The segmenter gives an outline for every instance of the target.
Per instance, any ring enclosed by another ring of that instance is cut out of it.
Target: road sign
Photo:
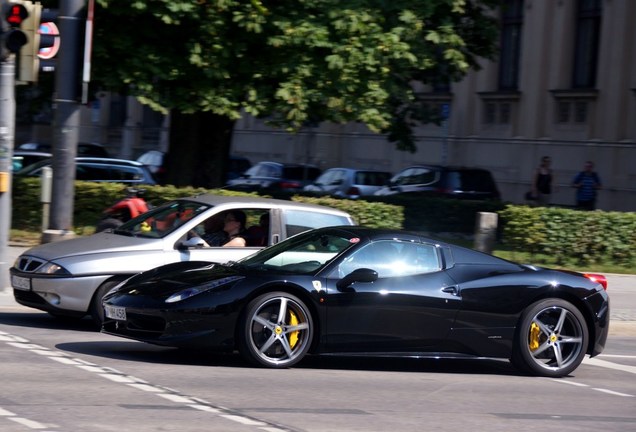
[[[39,31],[40,35],[54,36],[54,41],[52,46],[45,48],[40,49],[38,53],[38,57],[45,60],[54,58],[57,54],[59,50],[61,42],[59,35],[59,30],[56,24],[52,22],[45,22],[40,24]]]

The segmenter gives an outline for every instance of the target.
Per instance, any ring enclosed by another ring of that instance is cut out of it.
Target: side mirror
[[[367,268],[359,268],[350,273],[344,277],[336,283],[336,287],[341,291],[345,291],[355,282],[363,282],[367,283],[374,282],[378,279],[378,275],[377,271]]]
[[[202,248],[205,246],[205,242],[202,238],[198,237],[193,237],[189,239],[180,243],[178,248],[181,250],[195,248]]]

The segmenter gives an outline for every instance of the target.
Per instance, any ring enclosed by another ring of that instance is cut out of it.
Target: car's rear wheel
[[[239,349],[244,358],[257,365],[275,368],[289,367],[298,362],[304,357],[310,347],[313,335],[313,323],[310,311],[304,303],[297,297],[285,292],[271,292],[263,295],[253,300],[248,306],[240,324],[238,337]]]
[[[514,365],[520,369],[535,375],[551,377],[560,377],[568,375],[579,366],[585,355],[588,344],[589,332],[584,318],[579,310],[573,305],[565,300],[552,298],[539,301],[528,307],[522,316],[517,332],[511,360]]]

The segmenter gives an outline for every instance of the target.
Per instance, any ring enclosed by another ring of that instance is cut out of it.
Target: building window
[[[523,0],[506,0],[502,8],[502,21],[501,40],[499,70],[499,90],[516,90],[518,87],[521,50],[521,42],[523,18]]]
[[[575,101],[574,104],[574,123],[586,123],[587,119],[588,103],[585,101]]]
[[[560,123],[568,123],[569,121],[570,116],[569,112],[570,108],[570,103],[568,102],[560,101],[562,102],[558,102],[557,117],[557,122]]]
[[[573,88],[594,88],[596,83],[596,71],[598,60],[598,51],[600,35],[601,17],[601,0],[578,0],[577,23],[573,71]]]
[[[558,102],[557,107],[557,122],[561,124],[575,123],[579,124],[583,124],[587,122],[588,114],[588,101],[584,100],[563,100]]]
[[[506,125],[511,124],[512,118],[512,114],[513,104],[509,101],[489,101],[484,103],[484,123],[493,125],[496,124],[502,124]]]
[[[507,102],[503,102],[499,104],[499,123],[504,124],[510,124],[510,114],[511,108],[510,103]]]
[[[484,116],[484,123],[489,124],[494,124],[496,120],[496,110],[497,106],[495,103],[491,102],[487,102],[485,105]]]

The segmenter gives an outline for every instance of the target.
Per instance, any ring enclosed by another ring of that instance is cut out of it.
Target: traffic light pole
[[[53,158],[52,163],[53,173],[52,196],[49,225],[42,235],[42,242],[48,242],[66,239],[74,237],[73,225],[75,160],[79,140],[80,118],[80,103],[81,73],[79,65],[81,64],[80,42],[85,23],[84,8],[85,0],[60,0],[60,11],[58,20],[61,37],[61,45],[58,57],[56,71],[56,88],[54,102],[55,108],[53,130]]]
[[[5,288],[10,287],[9,269],[13,263],[9,262],[9,235],[11,227],[12,207],[12,158],[14,145],[15,125],[15,56],[11,55],[6,60],[0,60],[0,177],[0,221],[0,292]]]

